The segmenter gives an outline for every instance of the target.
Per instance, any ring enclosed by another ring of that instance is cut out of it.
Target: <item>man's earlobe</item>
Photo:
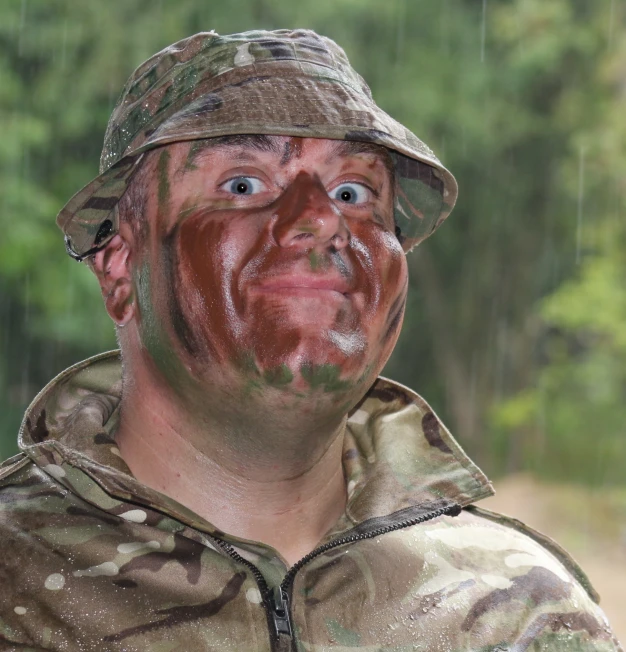
[[[95,255],[93,261],[93,270],[99,281],[107,312],[117,326],[123,326],[131,320],[134,315],[134,292],[130,267],[130,247],[128,243],[119,233],[108,243],[106,247]]]

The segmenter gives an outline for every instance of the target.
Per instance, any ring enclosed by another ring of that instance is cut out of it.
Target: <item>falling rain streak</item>
[[[482,9],[481,26],[480,49],[480,59],[481,63],[484,63],[485,57],[486,26],[487,0],[482,0]]]
[[[608,36],[608,47],[611,48],[613,43],[613,37],[615,17],[615,0],[611,0],[610,5],[609,19]]]
[[[585,156],[585,148],[581,146],[579,149],[578,172],[578,185],[577,208],[576,246],[576,263],[580,264],[583,224],[584,190]]]

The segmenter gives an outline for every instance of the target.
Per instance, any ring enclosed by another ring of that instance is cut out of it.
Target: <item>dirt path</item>
[[[541,483],[524,474],[501,479],[494,483],[498,495],[480,502],[480,506],[515,517],[555,539],[568,550],[585,571],[601,597],[601,605],[608,617],[614,631],[622,643],[626,643],[626,495],[624,491],[590,490],[576,486],[556,485]]]

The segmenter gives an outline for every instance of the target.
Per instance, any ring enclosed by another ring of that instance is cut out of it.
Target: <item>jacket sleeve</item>
[[[555,581],[555,575],[543,566],[540,556],[534,565],[527,566],[525,572],[514,577],[510,585],[489,595],[489,599],[477,602],[472,607],[465,622],[469,625],[488,626],[499,629],[503,604],[517,605],[508,616],[518,619],[514,636],[507,639],[503,648],[510,652],[519,652],[537,650],[544,652],[625,652],[613,633],[603,611],[599,606],[599,597],[584,572],[566,551],[551,539],[515,519],[473,506],[466,509],[476,516],[516,532],[539,543],[545,552],[546,566],[553,567],[554,562],[561,565],[563,581]],[[509,563],[515,564],[514,557]],[[497,604],[499,609],[492,608]],[[490,612],[494,614],[490,620]]]

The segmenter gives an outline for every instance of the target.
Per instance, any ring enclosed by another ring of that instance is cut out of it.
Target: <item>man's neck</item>
[[[176,500],[202,517],[218,529],[234,536],[264,543],[276,549],[290,566],[311,551],[337,521],[345,509],[346,493],[342,462],[344,419],[337,419],[320,427],[306,426],[302,421],[284,424],[284,432],[278,432],[275,420],[267,430],[261,417],[254,426],[255,444],[249,452],[240,444],[251,437],[244,425],[238,434],[230,423],[225,427],[219,418],[203,419],[201,427],[191,419],[175,398],[157,387],[146,387],[145,381],[126,387],[122,403],[120,427],[116,436],[121,455],[138,480]]]

